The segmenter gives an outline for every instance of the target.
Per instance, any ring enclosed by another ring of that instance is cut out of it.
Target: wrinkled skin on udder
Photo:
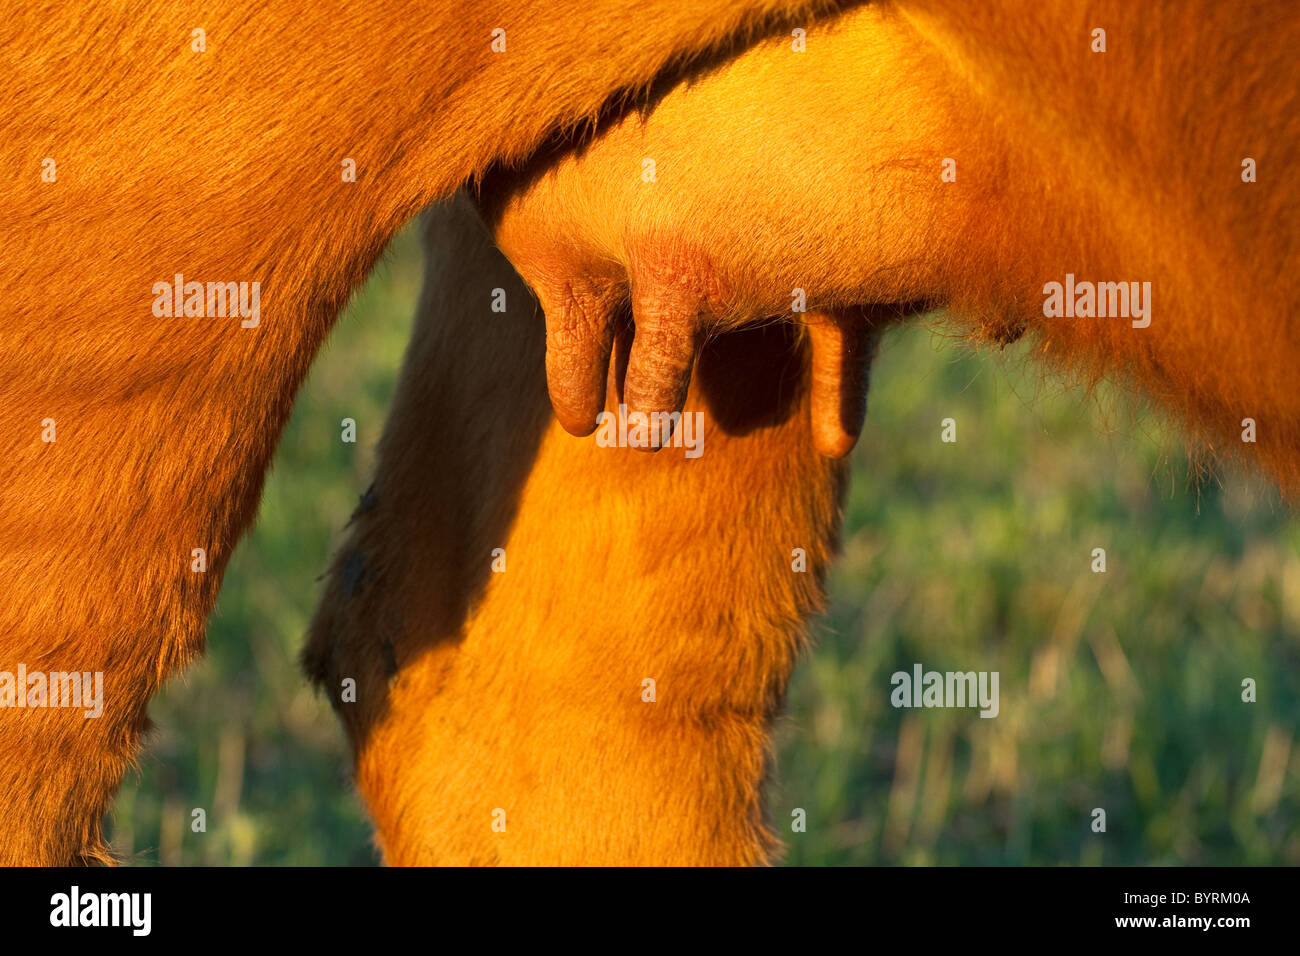
[[[977,183],[959,186],[941,179],[943,159],[973,134],[952,119],[962,108],[956,86],[900,19],[871,6],[808,31],[805,52],[795,52],[789,36],[767,40],[694,81],[677,86],[645,112],[633,113],[545,167],[488,185],[482,200],[499,245],[535,292],[547,316],[547,382],[558,421],[575,436],[591,433],[604,406],[617,314],[629,301],[635,326],[622,395],[631,413],[679,411],[685,398],[696,353],[707,336],[750,321],[778,318],[805,325],[812,348],[812,426],[818,451],[835,458],[850,451],[863,421],[869,362],[885,315],[945,301],[947,276],[974,256],[969,224],[989,206],[990,196]]]

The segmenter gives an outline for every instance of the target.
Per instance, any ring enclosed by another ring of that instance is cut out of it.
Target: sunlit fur
[[[698,3],[571,0],[346,5],[259,0],[216,0],[200,10],[166,0],[40,1],[8,7],[1,18],[0,217],[5,242],[0,283],[0,667],[105,671],[105,714],[92,721],[69,709],[0,709],[0,863],[66,863],[106,858],[99,822],[138,746],[148,700],[161,681],[202,650],[204,626],[231,551],[254,515],[265,472],[297,387],[338,311],[396,229],[423,207],[498,160],[524,158],[555,128],[586,123],[611,99],[643,86],[666,67],[770,26],[807,5],[779,0]],[[195,280],[261,282],[261,326],[253,331],[227,319],[153,317],[151,287],[178,273]],[[507,53],[492,53],[491,32],[507,29]],[[190,571],[194,548],[207,549],[207,572]],[[340,177],[345,157],[356,160],[357,183]],[[40,179],[45,157],[56,160],[57,181]],[[206,30],[206,53],[190,48],[195,28]],[[56,442],[40,440],[46,418],[56,421]]]
[[[486,199],[500,239],[548,309],[578,288],[678,282],[717,292],[703,316],[717,331],[788,311],[793,285],[828,303],[918,300],[949,308],[954,327],[998,342],[1028,332],[1049,367],[1090,380],[1106,374],[1141,387],[1212,449],[1259,463],[1291,493],[1300,478],[1300,392],[1291,381],[1300,351],[1294,308],[1296,184],[1286,164],[1300,142],[1294,99],[1299,15],[1286,3],[1249,4],[1006,2],[899,1],[809,32],[807,53],[794,54],[784,33],[653,102],[651,111],[611,122],[570,155],[550,149],[515,176],[489,178]],[[766,340],[792,364],[742,367],[725,344],[752,331],[714,338],[728,362],[701,360],[689,406],[710,414],[708,451],[695,463],[669,449],[652,456],[566,437],[550,417],[543,394],[541,320],[520,304],[523,290],[459,211],[439,211],[430,222],[430,280],[381,452],[373,506],[361,513],[336,567],[353,569],[350,588],[336,574],[314,624],[307,665],[336,703],[343,677],[359,679],[359,702],[337,704],[358,750],[358,780],[390,862],[611,863],[746,863],[768,859],[774,846],[760,820],[763,747],[833,540],[840,473],[811,451],[800,404],[779,404],[761,430],[734,427],[719,402],[724,394],[760,403],[773,386],[803,400],[803,354],[793,337]],[[1070,272],[1084,280],[1152,282],[1152,325],[1136,330],[1127,319],[1045,319],[1042,286]],[[510,312],[490,313],[490,288],[507,288]],[[791,548],[809,548],[810,574],[791,570]],[[1258,160],[1259,183],[1241,182],[1242,158]],[[1107,29],[1107,53],[1091,52],[1093,27]],[[1258,443],[1241,442],[1242,418],[1257,421]],[[656,159],[657,183],[641,182],[643,158]],[[943,159],[957,160],[957,182],[940,181]],[[641,700],[642,679],[656,679],[658,702]],[[505,573],[491,572],[492,548],[506,549]]]
[[[762,823],[761,790],[768,733],[831,554],[844,465],[825,461],[811,449],[801,354],[788,330],[772,326],[738,334],[702,358],[687,411],[706,411],[704,452],[693,461],[673,447],[654,454],[572,438],[555,423],[544,388],[542,327],[531,298],[470,211],[459,205],[432,213],[426,292],[380,452],[379,472],[315,620],[305,659],[343,718],[358,750],[358,782],[392,863],[754,863],[766,859],[774,844]],[[508,312],[486,313],[494,287],[506,289]],[[807,573],[791,573],[796,547],[806,552]],[[356,703],[341,702],[347,677],[357,680]],[[504,571],[491,571],[496,548],[504,549]],[[505,833],[492,830],[497,809],[505,812]],[[655,702],[644,701],[646,678],[655,683]]]

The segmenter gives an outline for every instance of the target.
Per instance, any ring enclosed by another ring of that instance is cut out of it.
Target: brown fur
[[[358,748],[358,778],[391,863],[753,863],[765,859],[774,845],[761,820],[760,788],[768,729],[801,640],[801,623],[821,600],[820,580],[831,553],[843,468],[812,453],[800,355],[783,327],[760,328],[720,341],[704,355],[688,409],[708,411],[705,454],[687,464],[678,448],[651,455],[575,441],[555,423],[544,391],[542,327],[529,295],[465,205],[436,210],[430,223],[429,279],[380,456],[372,507],[359,514],[339,564],[365,568],[355,587],[334,575],[313,627],[305,661],[339,710]],[[491,335],[478,334],[495,287],[505,288],[513,309],[493,317]],[[790,574],[791,551],[807,549],[809,574]],[[342,680],[357,680],[357,703],[340,703]],[[505,573],[491,573],[494,547],[505,549]],[[657,682],[657,703],[641,700],[645,678]],[[491,830],[497,808],[506,812],[506,833]]]
[[[0,582],[0,667],[105,671],[105,713],[96,721],[67,709],[0,710],[0,863],[65,863],[106,857],[99,822],[137,748],[148,700],[161,681],[201,651],[204,626],[229,555],[254,514],[266,468],[298,385],[342,304],[397,228],[418,210],[497,161],[526,157],[555,129],[587,122],[612,98],[644,86],[663,70],[800,12],[808,4],[767,0],[680,4],[603,0],[366,6],[221,0],[196,13],[166,0],[118,0],[107,4],[34,2],[7,10],[0,25],[7,66],[0,78],[0,211],[7,245],[0,269]],[[261,327],[243,330],[236,319],[154,318],[152,285],[179,273],[200,281],[260,281]],[[491,30],[507,28],[508,53],[490,52]],[[190,571],[191,551],[207,549],[207,573]],[[358,182],[341,182],[340,163],[356,160]],[[191,51],[191,30],[206,29],[207,51]],[[41,182],[43,158],[56,159],[57,181]],[[40,441],[45,418],[58,423],[55,443]]]
[[[716,335],[789,310],[791,287],[806,287],[812,308],[915,302],[947,306],[960,326],[1000,342],[1029,329],[1056,367],[1090,378],[1108,373],[1140,384],[1216,449],[1243,451],[1292,491],[1300,478],[1300,395],[1289,382],[1300,348],[1293,322],[1296,185],[1282,164],[1300,142],[1292,56],[1300,19],[1287,4],[1097,4],[1085,15],[1066,2],[965,3],[919,0],[871,7],[809,32],[807,53],[793,57],[784,34],[663,95],[646,114],[612,118],[594,141],[542,154],[514,175],[488,178],[485,199],[499,240],[546,308],[549,354],[522,290],[461,210],[441,211],[430,228],[431,277],[379,461],[376,507],[362,516],[343,555],[367,568],[359,589],[332,582],[312,630],[307,666],[336,701],[343,676],[359,678],[359,703],[338,705],[358,753],[358,778],[390,862],[619,863],[745,863],[769,859],[773,844],[758,815],[767,724],[779,702],[833,542],[842,471],[814,454],[807,404],[808,356],[789,325]],[[688,380],[687,408],[705,410],[710,446],[697,462],[670,448],[652,456],[565,437],[542,398],[543,364],[566,428],[589,430],[589,414],[633,392],[628,303],[643,350],[644,401],[670,403]],[[1152,326],[1135,330],[1126,319],[1045,319],[1041,286],[1069,272],[1084,280],[1153,282]],[[488,312],[490,289],[501,286],[513,305],[505,317]],[[761,409],[770,395],[780,396],[757,429],[733,408]],[[792,573],[790,548],[808,548],[811,575]],[[1260,183],[1240,181],[1242,157],[1260,161]],[[1241,444],[1241,418],[1259,422],[1259,444]],[[1107,28],[1108,53],[1089,51],[1091,27]],[[958,159],[957,183],[940,182],[941,159]],[[660,701],[641,701],[641,679],[656,678]],[[656,159],[658,182],[640,182],[642,158]],[[507,571],[489,572],[495,547],[506,548]],[[491,829],[495,809],[506,811],[506,832]],[[396,649],[388,670],[379,645]]]
[[[98,824],[144,728],[147,700],[163,679],[196,655],[227,557],[254,513],[264,472],[296,388],[338,310],[394,230],[420,207],[498,162],[524,160],[555,130],[583,124],[666,69],[744,35],[783,34],[805,5],[772,1],[650,5],[619,0],[337,9],[223,0],[196,19],[172,3],[121,0],[110,5],[27,4],[0,19],[0,45],[9,55],[0,125],[0,208],[7,244],[0,272],[0,435],[5,435],[0,478],[0,665],[106,671],[105,716],[94,722],[62,709],[0,711],[0,863],[63,863],[104,857]],[[1158,310],[1148,334],[1101,322],[1036,323],[1045,352],[1071,368],[1131,375],[1218,447],[1235,449],[1242,416],[1260,422],[1259,444],[1244,447],[1289,489],[1296,485],[1300,422],[1288,373],[1295,360],[1295,181],[1282,172],[1299,139],[1294,105],[1297,16],[1290,4],[1097,4],[1086,17],[1066,2],[910,0],[889,6],[916,37],[916,96],[890,109],[900,125],[937,107],[923,94],[946,89],[960,105],[950,139],[941,125],[930,160],[959,150],[959,183],[997,199],[988,221],[925,250],[953,266],[940,299],[998,336],[1034,317],[1042,281],[1063,276],[1153,280]],[[729,661],[739,682],[712,690],[726,719],[668,752],[595,733],[577,717],[562,719],[532,757],[509,766],[510,793],[534,793],[533,831],[561,841],[545,796],[565,783],[569,739],[591,745],[591,766],[606,769],[639,758],[642,778],[672,771],[700,784],[726,767],[720,788],[670,798],[690,813],[652,817],[663,859],[758,859],[764,844],[755,812],[762,723],[777,701],[797,638],[797,618],[817,603],[813,586],[776,581],[757,540],[735,531],[736,488],[754,527],[807,530],[816,569],[834,523],[823,462],[804,457],[803,419],[783,404],[763,452],[743,430],[701,460],[733,462],[731,506],[714,516],[684,509],[681,520],[719,536],[711,546],[682,539],[664,499],[626,487],[618,524],[583,528],[572,490],[594,493],[583,471],[567,471],[563,450],[535,477],[514,433],[483,432],[471,460],[513,462],[515,484],[552,491],[522,500],[510,532],[581,541],[661,525],[642,562],[666,575],[601,620],[591,597],[604,551],[536,571],[528,595],[535,618],[513,623],[486,591],[473,620],[509,623],[530,636],[517,650],[499,635],[471,677],[452,667],[445,681],[520,701],[519,715],[465,765],[473,769],[516,756],[509,744],[553,717],[521,676],[534,674],[525,653],[550,642],[545,684],[583,671],[581,652],[647,646],[619,674],[657,666],[680,685],[683,648],[654,640],[671,633],[756,633]],[[442,729],[428,729],[403,677],[359,763],[386,833],[393,859],[417,858],[437,833],[477,827],[477,816],[433,816],[433,762],[459,754]],[[482,547],[501,538],[502,477],[478,471],[458,479],[457,522],[471,522],[442,545],[465,557],[447,592],[415,597],[415,627],[447,627],[472,597]],[[203,281],[261,281],[262,327],[248,331],[227,320],[152,317],[151,286],[178,271]],[[750,612],[732,586],[750,558],[780,599]],[[713,599],[669,611],[646,601],[701,575]],[[613,857],[653,796],[646,784],[607,830]],[[492,859],[474,835],[438,837],[449,859]],[[662,706],[654,718],[702,727],[691,708],[709,696],[702,678],[684,711]],[[510,850],[520,859],[571,858],[572,844]],[[846,250],[806,241],[789,252],[827,263]],[[527,407],[542,452],[558,441],[538,406]],[[554,803],[589,818],[604,790]],[[482,382],[487,403],[516,401],[510,381]],[[1109,29],[1110,53],[1086,52],[1093,21]],[[1241,184],[1238,164],[1247,154],[1260,161],[1260,183]],[[590,703],[621,683],[580,685],[575,698]],[[715,264],[726,250],[715,235],[693,241]],[[506,26],[510,53],[491,54],[488,34]],[[622,564],[610,580],[630,586],[643,566]],[[357,159],[359,182],[340,182],[341,158]],[[208,549],[208,572],[189,571],[192,548]],[[190,30],[207,29],[207,53],[190,52]],[[40,181],[43,157],[58,160],[58,182]],[[42,419],[58,421],[57,442],[40,442]],[[677,222],[669,240],[701,229],[693,219]],[[311,55],[286,56],[287,44],[306,40]],[[372,620],[365,641],[384,637]]]

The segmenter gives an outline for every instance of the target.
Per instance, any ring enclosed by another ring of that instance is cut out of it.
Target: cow
[[[1289,383],[1300,333],[1287,314],[1295,295],[1292,177],[1256,178],[1300,141],[1287,83],[1300,16],[1280,4],[1095,4],[1085,15],[1067,3],[918,1],[868,5],[763,41],[584,129],[555,138],[526,162],[492,169],[472,194],[428,214],[426,285],[370,492],[357,512],[312,625],[303,662],[343,719],[356,754],[356,775],[387,862],[402,864],[757,864],[780,851],[762,810],[770,730],[835,549],[847,452],[861,423],[873,344],[882,329],[922,310],[945,309],[958,331],[994,345],[1030,335],[1047,370],[1093,382],[1104,376],[1142,388],[1211,452],[1246,459],[1293,492],[1300,460],[1300,397]]]
[[[546,203],[511,174],[551,159],[570,134],[610,129],[629,109],[698,80],[778,36],[784,45],[845,4],[747,0],[680,5],[600,0],[349,10],[218,0],[200,21],[164,0],[129,6],[32,4],[4,18],[4,165],[0,432],[7,442],[0,479],[0,669],[103,675],[102,716],[44,706],[0,709],[0,863],[63,863],[107,860],[99,822],[137,748],[153,691],[202,650],[203,628],[231,550],[254,515],[266,468],[298,385],[341,306],[402,222],[469,180],[482,180],[484,211],[508,248],[511,201]],[[598,613],[615,638],[665,632],[711,638],[744,633],[721,671],[708,669],[708,643],[667,649],[666,673],[693,672],[700,690],[657,712],[700,744],[662,749],[663,727],[650,727],[615,801],[594,817],[572,776],[581,760],[557,762],[554,736],[495,752],[520,756],[489,816],[513,819],[511,793],[558,794],[524,813],[535,842],[510,849],[434,832],[477,825],[477,807],[422,821],[411,816],[450,726],[444,709],[418,720],[420,703],[468,679],[519,705],[500,733],[517,740],[547,714],[520,675],[548,682],[519,656],[540,643],[552,648],[550,680],[597,728],[604,719],[591,642],[564,643],[551,630],[515,625],[481,580],[476,544],[532,528],[549,541],[581,530],[590,469],[540,468],[511,443],[554,443],[544,410],[481,443],[501,442],[503,470],[455,477],[465,531],[446,555],[451,590],[412,589],[413,610],[366,623],[367,641],[315,627],[307,658],[318,675],[357,670],[367,714],[356,714],[359,774],[375,817],[430,829],[380,832],[391,860],[422,859],[435,842],[448,860],[627,859],[653,789],[678,776],[710,787],[671,799],[648,844],[661,860],[762,861],[772,849],[756,807],[766,729],[833,544],[840,466],[817,452],[842,453],[854,428],[871,328],[918,303],[846,301],[810,282],[805,289],[825,327],[753,323],[728,335],[682,334],[685,324],[747,318],[673,308],[661,318],[661,348],[639,348],[632,397],[670,416],[678,400],[705,413],[716,506],[672,524],[644,559],[670,583],[692,560],[680,527],[712,531],[712,565],[693,564],[696,600],[647,605],[659,585],[623,592],[605,615],[587,578],[593,553],[552,564],[530,610],[590,636]],[[910,275],[927,306],[945,304],[992,338],[1015,336],[1049,283],[1151,281],[1154,319],[1146,329],[1072,321],[1033,328],[1052,358],[1082,373],[1127,372],[1218,447],[1232,447],[1239,416],[1260,422],[1259,442],[1244,450],[1287,487],[1294,483],[1296,428],[1285,372],[1296,350],[1283,311],[1291,298],[1293,188],[1275,169],[1297,140],[1288,102],[1297,17],[1282,3],[1097,6],[1093,25],[1063,3],[902,1],[878,5],[920,60],[916,79],[952,96],[993,225],[957,235],[949,289]],[[767,542],[738,533],[736,492],[754,497],[746,514],[758,528],[785,528],[805,541],[810,574],[791,580],[749,567],[753,582],[776,589],[757,606],[720,609],[729,551],[765,559]],[[505,355],[518,348],[548,369],[564,423],[581,432],[606,334],[575,340],[571,363],[539,358],[536,330],[509,339],[484,321],[471,330]],[[618,485],[602,513],[606,537],[664,520],[665,495],[684,486],[666,473],[658,498]],[[449,653],[474,642],[428,639],[460,610],[530,635],[481,659]],[[447,345],[479,373],[486,414],[515,395],[477,342]],[[664,221],[698,231],[708,275],[743,276],[701,220]],[[834,257],[811,220],[790,261]],[[821,342],[817,388],[800,389],[804,336]],[[945,109],[913,94],[891,114],[899,124]],[[579,831],[556,831],[552,806],[581,809]],[[670,469],[670,448],[617,467]],[[547,298],[526,249],[514,248],[516,265]],[[582,249],[568,264],[578,285],[595,271]],[[490,749],[463,764],[465,778],[494,760]],[[940,147],[962,185],[969,163]],[[306,42],[311,55],[285,56],[286,44]],[[480,511],[505,499],[518,513]],[[1248,338],[1232,316],[1254,315]],[[635,277],[641,258],[614,261]],[[413,527],[432,506],[406,511]],[[764,205],[761,175],[749,195]]]

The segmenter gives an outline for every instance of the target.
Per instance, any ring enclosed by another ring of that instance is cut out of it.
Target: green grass
[[[1292,734],[1300,719],[1300,527],[1264,483],[1234,470],[1193,484],[1178,439],[1113,389],[1085,395],[1045,381],[1023,346],[982,354],[919,327],[891,335],[877,362],[867,426],[855,455],[842,558],[833,576],[831,610],[814,628],[815,650],[797,670],[777,737],[775,778],[769,802],[791,864],[1300,864],[1300,761]],[[347,780],[348,759],[337,720],[300,676],[295,660],[326,563],[367,477],[414,309],[421,271],[413,231],[406,231],[341,321],[297,402],[269,480],[258,524],[233,557],[209,632],[207,659],[163,691],[150,709],[158,728],[117,801],[110,828],[117,849],[139,864],[360,864],[376,862],[365,821]],[[917,662],[929,669],[999,671],[1001,714],[989,721],[966,709],[893,709],[889,677]],[[358,444],[339,441],[344,417],[358,421]],[[957,420],[957,443],[940,442],[940,421]],[[1242,703],[1241,680],[1257,681],[1258,702]],[[1107,573],[1089,570],[1096,547],[1107,549]],[[806,832],[789,832],[792,809],[806,811]],[[205,834],[189,829],[194,807],[208,814]],[[1106,833],[1090,830],[1094,807],[1106,810]]]

